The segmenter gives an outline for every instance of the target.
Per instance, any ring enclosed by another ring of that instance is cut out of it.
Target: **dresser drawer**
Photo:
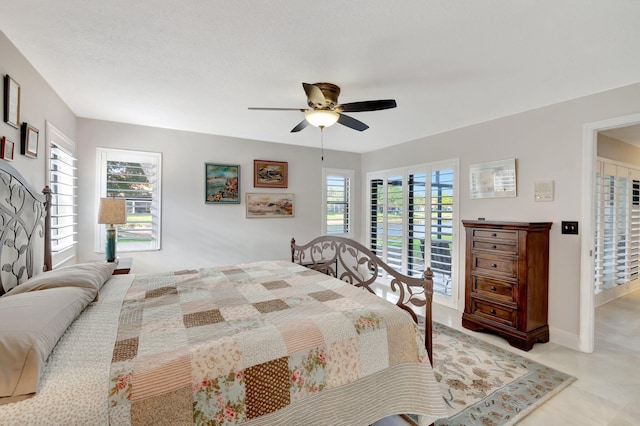
[[[508,282],[477,276],[472,276],[472,292],[475,294],[487,299],[510,303],[517,303],[516,295],[517,285]]]
[[[494,240],[492,239],[499,240],[512,241],[514,244],[517,240],[517,231],[506,230],[488,229],[473,229],[473,237],[476,238]]]
[[[472,244],[472,250],[485,250],[495,252],[501,254],[517,254],[518,250],[517,241],[503,240],[497,240],[490,241],[478,239],[473,239]]]
[[[502,324],[515,328],[517,325],[517,309],[508,308],[477,299],[473,298],[471,300],[471,314]]]
[[[479,253],[472,253],[472,272],[479,272],[498,277],[512,278],[517,279],[518,277],[518,260],[515,258],[506,258]]]

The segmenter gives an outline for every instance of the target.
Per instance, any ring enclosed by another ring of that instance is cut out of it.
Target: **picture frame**
[[[209,163],[205,163],[205,203],[210,204],[240,204],[240,166],[236,165]]]
[[[288,188],[288,162],[261,160],[254,160],[254,187],[259,188]]]
[[[246,218],[283,218],[294,217],[295,209],[295,195],[291,193],[246,193]]]
[[[0,139],[0,158],[9,161],[13,161],[15,148],[15,143],[4,136]]]
[[[39,130],[33,126],[23,121],[21,131],[21,153],[26,156],[32,158],[36,158],[38,153],[38,144]]]
[[[5,75],[4,82],[4,121],[11,126],[15,128],[20,128],[20,85],[12,78],[8,75]]]
[[[497,161],[470,165],[470,195],[472,199],[513,197],[517,197],[516,162],[515,158]]]

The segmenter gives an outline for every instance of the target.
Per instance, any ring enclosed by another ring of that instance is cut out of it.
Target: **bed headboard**
[[[38,272],[51,269],[50,217],[49,212],[51,201],[51,190],[46,186],[40,195],[28,184],[23,176],[13,167],[5,161],[0,160],[0,295],[26,280]]]

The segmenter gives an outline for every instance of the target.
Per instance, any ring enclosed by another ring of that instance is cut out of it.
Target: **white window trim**
[[[352,238],[354,226],[353,201],[354,184],[355,178],[355,173],[353,170],[343,169],[338,169],[322,168],[322,177],[323,181],[322,186],[323,189],[322,194],[322,235],[327,235],[327,226],[326,222],[327,214],[327,176],[339,176],[349,178],[349,193],[347,202],[349,211],[348,233],[338,234],[331,234],[335,236],[342,236],[348,238]]]
[[[96,253],[104,253],[106,233],[103,225],[98,224],[98,213],[100,198],[106,197],[106,185],[102,185],[103,181],[101,177],[106,176],[107,172],[106,167],[108,155],[109,160],[120,159],[123,161],[134,161],[138,155],[147,160],[150,156],[157,157],[157,168],[156,173],[158,177],[157,181],[154,185],[155,189],[158,209],[156,220],[158,224],[156,231],[157,238],[156,246],[142,251],[154,251],[161,250],[161,237],[162,223],[161,219],[162,211],[162,203],[161,199],[162,193],[161,187],[162,177],[162,154],[157,152],[133,150],[102,148],[98,147],[96,150],[96,169],[97,173],[96,184],[96,198],[94,208],[95,214],[94,219],[96,236],[94,249]],[[117,249],[117,252],[124,253],[133,251],[121,250]]]

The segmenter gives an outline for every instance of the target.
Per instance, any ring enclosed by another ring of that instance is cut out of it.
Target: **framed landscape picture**
[[[235,165],[218,164],[210,163],[205,163],[205,203],[216,204],[240,204],[240,165]]]
[[[294,217],[294,202],[295,198],[294,194],[288,193],[246,193],[246,218],[261,218]]]
[[[254,160],[254,187],[275,188],[288,188],[288,163],[284,162],[263,160]]]

